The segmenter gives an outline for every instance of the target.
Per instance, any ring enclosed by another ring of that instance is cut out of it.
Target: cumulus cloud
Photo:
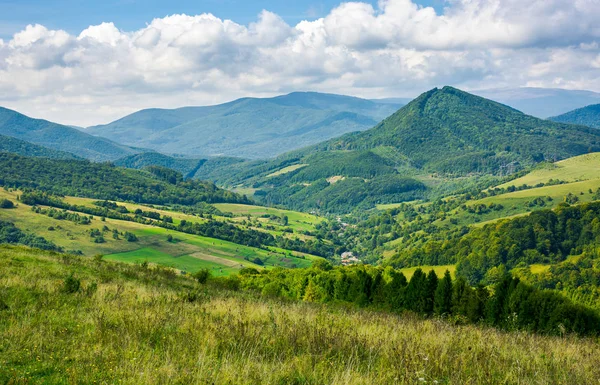
[[[51,30],[41,25],[30,25],[7,41],[0,40],[0,104],[37,116],[71,124],[87,125],[110,121],[134,110],[147,107],[170,107],[216,103],[243,96],[267,96],[297,90],[311,90],[350,94],[366,97],[411,96],[431,87],[450,84],[469,89],[529,85],[600,90],[600,0],[447,0],[442,15],[429,7],[422,7],[409,0],[380,0],[377,6],[361,2],[342,3],[322,18],[290,25],[274,13],[263,11],[252,24],[244,25],[209,14],[193,15],[174,15],[155,19],[138,31],[123,31],[111,22],[89,27],[75,36],[61,30]]]

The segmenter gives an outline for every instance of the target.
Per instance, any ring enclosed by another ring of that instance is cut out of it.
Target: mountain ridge
[[[62,125],[45,120],[32,118],[11,109],[0,107],[0,134],[54,150],[71,153],[80,157],[96,161],[108,161],[117,159],[140,151],[136,149],[113,142],[105,138],[98,138],[71,127]]]
[[[564,114],[549,118],[549,120],[562,123],[566,123],[582,125],[600,129],[600,104],[594,104],[571,111]]]
[[[119,142],[147,148],[167,154],[178,154],[193,157],[226,156],[253,158],[269,158],[291,150],[318,143],[344,133],[368,129],[396,110],[397,105],[372,101],[349,96],[311,92],[295,92],[271,98],[243,98],[219,105],[196,107],[184,107],[176,109],[147,109],[136,112],[106,125],[88,127],[84,132],[109,138]]]

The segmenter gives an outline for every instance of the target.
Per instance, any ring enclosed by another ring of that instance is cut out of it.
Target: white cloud
[[[254,22],[246,26],[208,14],[194,15],[174,15],[154,20],[138,31],[123,31],[110,22],[88,27],[76,36],[39,25],[30,25],[7,41],[0,41],[0,104],[32,115],[71,124],[88,125],[109,121],[140,108],[216,103],[242,96],[267,96],[295,90],[313,90],[373,97],[412,95],[432,87],[448,84],[469,88],[499,87],[533,85],[600,90],[600,0],[448,0],[444,14],[436,14],[433,8],[421,7],[409,0],[380,0],[377,6],[359,2],[342,3],[323,18],[290,26],[276,14],[264,10]]]

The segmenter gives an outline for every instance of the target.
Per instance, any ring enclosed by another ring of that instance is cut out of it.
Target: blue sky
[[[192,14],[211,13],[220,18],[233,20],[241,24],[247,24],[256,20],[257,15],[264,9],[275,13],[292,25],[304,19],[313,19],[325,16],[331,9],[340,4],[340,0],[298,0],[292,1],[270,0],[137,0],[96,0],[92,1],[64,0],[0,0],[0,37],[6,40],[29,24],[41,24],[51,29],[62,29],[75,35],[90,25],[95,25],[104,22],[112,22],[120,29],[126,31],[137,30],[153,19],[179,13]],[[417,0],[418,4],[435,7],[441,13],[443,9],[443,0]],[[376,5],[377,0],[367,0],[371,4]]]

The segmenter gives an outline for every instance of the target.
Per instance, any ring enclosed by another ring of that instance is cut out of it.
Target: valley
[[[68,329],[73,336],[120,359],[131,354],[114,348],[105,337],[113,331],[128,335],[144,372],[121,366],[114,373],[87,370],[92,356],[71,359],[69,369],[79,381],[110,381],[122,375],[130,382],[161,383],[163,379],[209,378],[217,372],[204,368],[165,373],[188,362],[180,352],[197,352],[182,341],[192,338],[214,341],[202,354],[210,361],[227,353],[227,367],[219,367],[218,376],[233,383],[248,380],[287,383],[289,378],[330,382],[351,374],[353,379],[341,382],[415,383],[415,376],[404,371],[388,376],[393,371],[395,348],[378,338],[405,340],[411,332],[418,336],[409,349],[425,350],[444,365],[417,364],[418,380],[445,383],[493,378],[488,383],[514,382],[513,358],[529,359],[531,371],[519,374],[541,376],[553,384],[561,376],[587,376],[595,370],[579,359],[598,344],[600,316],[600,131],[591,127],[542,120],[449,86],[428,91],[372,127],[263,159],[224,157],[188,157],[139,149],[108,163],[8,136],[0,149],[0,244],[0,261],[13,276],[0,272],[0,311],[10,315],[10,323],[0,321],[0,333],[26,333],[29,305],[18,300],[39,290],[56,299],[50,306],[67,309],[89,306],[104,315],[77,318],[94,332],[85,336],[54,310],[53,327]],[[0,364],[22,369],[0,379],[31,381],[41,378],[64,379],[66,367],[50,358],[37,363],[21,359],[14,344],[0,345]],[[492,366],[466,370],[439,345],[440,338],[458,344],[452,354],[463,358],[491,337],[504,358]],[[514,346],[525,343],[543,351],[558,342],[570,348],[569,356],[576,367],[545,366]],[[115,303],[163,319],[155,337],[133,337],[143,326],[127,320],[129,327],[104,319],[129,320],[127,312],[109,307]],[[145,111],[118,124],[130,124],[138,118],[142,137],[161,111]],[[143,356],[150,347],[174,358],[171,370]],[[384,352],[365,367],[365,350],[350,350],[351,357],[341,351],[358,342],[366,350],[376,348]],[[56,336],[46,353],[61,354],[72,347],[66,338]],[[335,363],[309,375],[308,366],[317,357]],[[186,112],[195,119],[198,111],[178,111],[163,123],[180,123],[176,115]],[[358,358],[356,366],[339,371],[335,365]],[[36,276],[36,288],[13,274]],[[244,371],[251,354],[259,374]],[[297,331],[308,322],[322,335]],[[296,95],[293,99],[313,102],[318,95]],[[318,345],[299,349],[299,337]],[[284,366],[273,372],[273,354]],[[239,340],[245,340],[250,350],[240,349]],[[204,328],[191,328],[192,322],[202,322]]]

